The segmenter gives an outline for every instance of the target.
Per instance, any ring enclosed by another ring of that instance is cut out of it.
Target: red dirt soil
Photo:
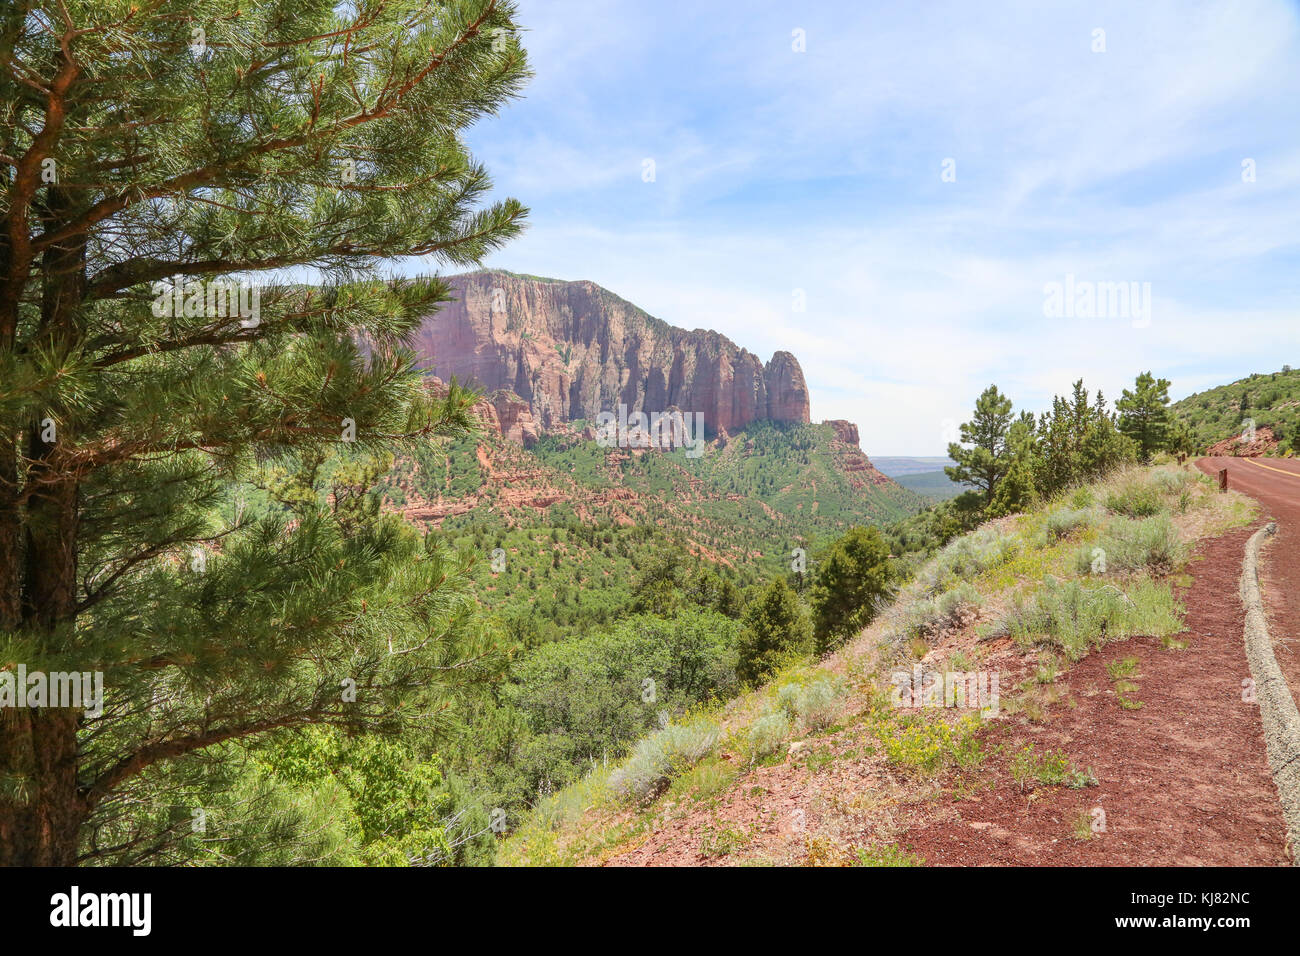
[[[1201,459],[1197,465],[1214,477],[1222,467],[1228,470],[1229,487],[1251,496],[1261,503],[1265,515],[1278,522],[1278,533],[1263,551],[1260,566],[1261,584],[1275,656],[1293,695],[1300,695],[1300,461],[1274,458],[1264,459],[1226,457]]]
[[[952,818],[915,825],[897,840],[935,865],[1276,865],[1286,863],[1285,832],[1276,788],[1269,773],[1257,704],[1243,703],[1241,681],[1250,674],[1243,647],[1244,612],[1236,594],[1243,553],[1251,527],[1203,543],[1193,558],[1194,585],[1180,591],[1187,608],[1187,631],[1175,638],[1188,646],[1183,650],[1166,649],[1157,638],[1136,638],[1110,645],[1074,665],[1058,682],[1078,706],[1057,704],[1045,726],[1003,721],[985,738],[989,746],[1004,745],[988,765],[997,786],[951,803]],[[1007,768],[1009,756],[1029,742],[1038,754],[1060,748],[1078,769],[1091,768],[1100,785],[1081,789],[1047,788],[1038,800],[1015,785]],[[1143,703],[1140,709],[1123,709],[1105,666],[1110,660],[1138,657],[1137,689],[1128,696]],[[1077,818],[1092,818],[1097,807],[1105,814],[1105,831],[1083,841],[1073,836]]]

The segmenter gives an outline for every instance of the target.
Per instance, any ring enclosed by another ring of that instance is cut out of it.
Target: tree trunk
[[[77,860],[79,831],[88,811],[77,787],[76,746],[80,712],[70,708],[6,709],[0,713],[0,771],[23,781],[17,789],[11,780],[0,800],[0,866],[72,866]]]
[[[9,501],[0,508],[0,585],[7,591],[0,599],[0,625],[35,638],[51,652],[65,654],[74,647],[77,592],[79,480],[76,474],[61,471],[55,460],[57,448],[75,439],[65,426],[48,436],[39,420],[30,426],[27,434],[25,487],[30,493],[23,511],[14,506],[17,475],[15,435],[4,436],[9,454],[0,463],[0,494],[9,480]],[[0,712],[0,865],[74,865],[78,856],[79,831],[89,809],[77,782],[78,732],[82,719],[82,709],[50,707],[5,709]],[[79,311],[85,292],[85,247],[78,239],[48,249],[42,260],[41,336],[56,353],[72,349],[82,336]],[[60,189],[49,190],[47,210],[56,218],[70,203]],[[9,619],[17,597],[19,621]],[[57,408],[37,417],[60,418]]]
[[[80,709],[49,706],[40,708],[6,708],[0,712],[0,865],[73,865],[78,855],[78,832],[89,810],[77,784],[78,731],[82,717]],[[22,629],[46,635],[53,642],[71,641],[76,608],[78,488],[74,479],[49,475],[45,463],[55,444],[43,440],[39,426],[32,429],[29,442],[30,477],[42,491],[29,500],[26,514],[23,570]]]

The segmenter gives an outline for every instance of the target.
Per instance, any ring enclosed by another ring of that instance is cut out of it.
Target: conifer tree
[[[819,565],[810,598],[816,652],[822,654],[832,648],[838,640],[856,634],[874,618],[877,600],[885,594],[890,581],[889,548],[878,528],[854,527],[837,539]]]
[[[1116,405],[1119,415],[1119,430],[1137,442],[1139,458],[1145,462],[1150,461],[1155,452],[1166,447],[1169,424],[1169,380],[1155,379],[1149,371],[1138,374],[1133,391],[1125,389]]]
[[[810,650],[811,627],[798,596],[782,576],[769,583],[748,606],[742,618],[742,629],[737,648],[738,654],[737,674],[744,683],[752,685],[759,683],[786,662]]]
[[[130,782],[277,729],[327,724],[394,731],[429,702],[422,696],[474,670],[481,650],[466,646],[464,574],[457,561],[392,524],[353,508],[350,524],[326,507],[243,518],[229,491],[267,463],[341,446],[362,455],[465,430],[470,398],[456,389],[440,398],[424,391],[406,343],[422,318],[450,295],[445,281],[385,281],[387,263],[412,256],[440,266],[473,264],[520,229],[527,210],[512,199],[484,205],[490,179],[465,149],[461,132],[517,95],[528,74],[508,0],[365,0],[344,4],[289,0],[18,0],[0,12],[0,530],[0,668],[103,673],[104,708],[46,707],[0,710],[0,864],[73,864],[154,836],[105,824]]]
[[[983,509],[992,504],[999,483],[1010,467],[1011,461],[1007,444],[1008,433],[1012,417],[1012,402],[997,389],[996,385],[991,385],[977,398],[973,419],[960,425],[961,443],[949,443],[948,456],[957,464],[953,467],[947,467],[943,470],[952,481],[973,486]]]

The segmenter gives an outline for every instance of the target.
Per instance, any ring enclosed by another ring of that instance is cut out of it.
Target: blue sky
[[[1295,2],[1053,3],[648,2],[644,0],[521,0],[520,19],[536,77],[520,100],[470,132],[469,144],[494,174],[498,194],[515,196],[533,208],[529,231],[487,261],[490,266],[566,279],[591,279],[674,325],[717,330],[764,358],[783,348],[798,356],[811,388],[813,419],[846,418],[858,423],[867,454],[941,454],[954,423],[965,419],[977,393],[994,381],[1022,408],[1040,410],[1079,377],[1113,398],[1143,369],[1173,380],[1173,397],[1300,361],[1300,16]],[[1044,286],[1069,274],[1081,281],[1151,283],[1151,319],[1044,317]],[[654,182],[642,179],[645,159],[655,160]],[[1246,159],[1254,161],[1255,182],[1242,181]],[[804,53],[793,50],[796,29],[806,37]],[[940,175],[951,158],[955,182]],[[1092,51],[1101,29],[1106,51]]]

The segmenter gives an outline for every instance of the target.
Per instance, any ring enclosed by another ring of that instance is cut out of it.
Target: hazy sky
[[[530,230],[487,263],[514,271],[595,281],[673,325],[718,330],[763,358],[782,348],[798,356],[811,389],[813,419],[846,418],[858,423],[867,454],[938,454],[983,387],[994,381],[1020,406],[1038,411],[1079,376],[1114,399],[1141,369],[1172,379],[1174,397],[1300,360],[1300,13],[1295,2],[1163,3],[923,2],[677,2],[666,0],[523,0],[520,17],[536,77],[521,100],[472,131],[469,144],[494,173],[498,189],[532,206]],[[1045,317],[1045,285],[1073,281],[1150,283],[1151,316]]]

